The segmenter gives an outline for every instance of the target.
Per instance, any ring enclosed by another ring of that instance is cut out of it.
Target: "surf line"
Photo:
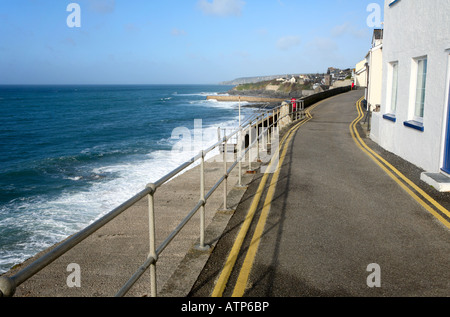
[[[271,204],[270,203],[274,194],[278,178],[287,150],[289,144],[298,129],[313,118],[310,112],[326,100],[323,100],[308,108],[305,112],[307,117],[298,123],[288,131],[280,143],[280,148],[283,147],[283,153],[278,161],[277,169],[272,179],[269,190],[259,222],[243,264],[243,269],[240,273],[235,289],[233,293],[233,297],[238,297],[242,296],[248,281],[248,277],[250,273],[259,244]],[[211,297],[221,297],[227,285],[228,280],[235,265],[236,261],[244,240],[247,235],[250,225],[253,220],[270,173],[265,173],[261,181],[243,224],[240,230],[228,257],[224,267],[218,279]],[[271,160],[268,170],[272,170],[272,167],[275,161]]]
[[[450,218],[450,212],[441,205],[405,176],[387,161],[371,149],[361,138],[356,128],[357,124],[361,121],[364,116],[361,106],[361,103],[364,97],[358,100],[356,105],[358,113],[358,117],[350,124],[350,133],[357,146],[364,152],[378,165],[402,188],[413,198],[445,226],[450,229],[450,222],[435,210],[415,193],[414,194],[413,189],[432,205],[436,207],[441,212]]]

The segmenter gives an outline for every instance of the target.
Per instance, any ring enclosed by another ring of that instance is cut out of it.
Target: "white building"
[[[366,88],[367,86],[367,64],[366,66],[367,61],[368,60],[364,59],[363,60],[356,64],[355,70],[355,74],[354,76],[355,80],[355,84],[357,87]]]
[[[365,88],[365,98],[372,111],[378,111],[381,101],[382,84],[383,76],[382,78],[383,62],[383,29],[374,29],[371,48],[363,60],[356,64],[355,71],[355,85],[361,88]]]
[[[371,138],[387,150],[401,157],[426,171],[421,178],[441,190],[447,190],[444,185],[450,181],[450,130],[449,109],[450,61],[450,0],[385,0],[384,38],[383,43],[383,77],[380,113],[373,112]]]
[[[382,83],[383,77],[382,78],[383,62],[383,29],[375,29],[373,33],[372,46],[368,53],[366,57],[367,63],[367,68],[366,72],[367,80],[367,84],[366,99],[368,104],[371,108],[371,110],[376,110],[377,112],[381,104],[382,87]]]

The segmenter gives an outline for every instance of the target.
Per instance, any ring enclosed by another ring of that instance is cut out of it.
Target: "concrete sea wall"
[[[228,101],[232,101],[236,102],[240,100],[244,102],[268,102],[272,103],[279,102],[288,101],[292,98],[278,98],[274,97],[254,96],[222,95],[216,96],[207,96],[207,100]],[[351,90],[351,86],[346,86],[344,87],[339,87],[304,97],[297,97],[297,101],[303,100],[305,103],[305,108],[320,101],[338,94],[346,92]],[[291,97],[295,97],[294,95]]]

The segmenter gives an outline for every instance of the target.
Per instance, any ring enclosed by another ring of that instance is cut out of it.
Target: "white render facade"
[[[380,112],[374,112],[372,116],[371,138],[384,148],[430,173],[449,174],[450,170],[445,168],[450,163],[450,155],[445,152],[450,149],[450,136],[448,139],[449,107],[450,63],[450,0],[385,0],[385,13],[383,47],[382,87]]]
[[[355,85],[358,87],[367,87],[367,73],[366,64],[367,60],[365,59],[356,64],[355,71],[355,76],[354,74],[355,80]]]
[[[381,105],[382,78],[383,60],[383,30],[375,30],[372,40],[372,47],[368,53],[366,57],[369,67],[367,77],[368,75],[368,86],[366,94],[366,99],[372,111],[375,110],[378,105]]]

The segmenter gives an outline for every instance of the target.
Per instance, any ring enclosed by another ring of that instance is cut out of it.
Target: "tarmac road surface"
[[[353,91],[323,101],[311,111],[312,118],[297,129],[286,149],[286,153],[278,178],[274,180],[274,174],[265,180],[263,174],[257,174],[190,294],[193,297],[231,297],[395,297],[428,296],[446,297],[450,295],[450,234],[446,217],[446,224],[440,221],[409,194],[363,151],[356,144],[349,127],[358,115],[356,104],[362,95],[361,91]],[[265,184],[249,229],[241,246],[236,247],[236,243],[255,198],[260,195],[258,189],[263,180]],[[232,261],[232,270],[227,277],[222,277]],[[411,177],[417,176],[418,170],[412,166]],[[399,164],[409,165],[400,159],[392,157]],[[440,197],[448,204],[448,194]]]

